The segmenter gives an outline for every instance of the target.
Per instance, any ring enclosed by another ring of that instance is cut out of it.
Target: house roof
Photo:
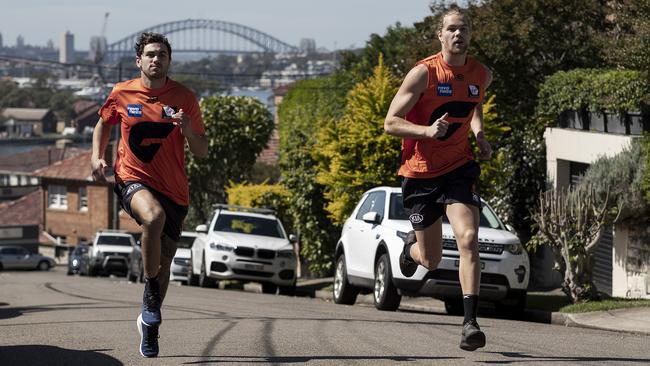
[[[98,113],[100,106],[97,102],[81,100],[74,103],[73,108],[76,116],[74,120],[79,120],[84,119],[90,116],[94,116],[99,118]]]
[[[42,219],[43,215],[42,208],[42,192],[40,189],[18,199],[0,204],[0,221],[4,225],[37,225],[42,226]]]
[[[4,118],[12,119],[24,120],[41,121],[50,111],[50,109],[36,108],[4,108],[1,113]]]
[[[30,173],[37,169],[45,167],[58,161],[72,157],[87,151],[86,149],[72,148],[59,148],[52,146],[39,148],[25,152],[3,156],[0,160],[0,171],[4,171]]]
[[[91,180],[90,162],[91,158],[91,150],[85,150],[85,151],[77,155],[67,159],[59,161],[53,164],[37,170],[32,173],[33,176],[45,178],[53,178],[69,180],[86,181]]]

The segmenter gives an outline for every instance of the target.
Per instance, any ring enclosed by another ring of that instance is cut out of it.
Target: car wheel
[[[205,266],[205,262],[206,261],[202,260],[200,275],[199,274],[198,282],[199,286],[205,288],[213,287],[213,283],[212,279],[208,277]]]
[[[137,283],[138,279],[138,276],[133,273],[131,264],[130,266],[129,264],[127,271],[127,276],[126,276],[128,281],[131,282]]]
[[[295,282],[291,285],[287,286],[279,286],[279,294],[281,295],[290,296],[294,296],[296,292],[296,282],[294,281]]]
[[[375,307],[379,310],[394,311],[398,308],[401,301],[401,296],[397,291],[397,289],[393,283],[392,273],[388,254],[385,253],[381,255],[375,266],[375,276],[373,296]]]
[[[339,304],[352,305],[354,304],[359,293],[359,289],[348,282],[345,255],[341,254],[337,259],[336,264],[333,288],[333,298],[335,303]]]
[[[450,315],[464,315],[464,311],[463,304],[462,300],[458,300],[454,299],[455,300],[444,300],[445,308],[446,312]]]
[[[87,273],[89,277],[93,277],[97,276],[97,270],[94,265],[89,264]]]
[[[0,271],[4,270],[3,269],[3,266],[1,262],[0,264]]]
[[[42,261],[38,263],[37,269],[42,271],[46,271],[50,269],[50,264],[46,261]]]
[[[276,284],[270,283],[262,283],[262,293],[267,294],[275,294],[277,291],[278,287]]]
[[[193,273],[193,264],[194,262],[192,257],[191,257],[189,266],[188,275],[188,285],[193,286],[198,286],[198,276]]]

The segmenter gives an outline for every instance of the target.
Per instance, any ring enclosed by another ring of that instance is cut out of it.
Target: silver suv
[[[136,245],[133,235],[127,232],[112,230],[99,230],[96,234],[92,244],[89,250],[88,272],[89,276],[95,276],[99,274],[105,274],[118,273],[123,275],[127,273],[128,258],[132,250],[132,247]]]

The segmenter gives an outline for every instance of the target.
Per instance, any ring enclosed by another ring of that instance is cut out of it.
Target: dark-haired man
[[[492,150],[483,133],[482,101],[492,78],[491,73],[486,67],[467,55],[471,34],[470,19],[458,8],[453,8],[441,15],[438,34],[442,51],[419,62],[407,75],[391,104],[385,122],[386,133],[403,138],[400,174],[403,178],[402,188],[404,205],[410,212],[409,218],[414,230],[407,236],[400,260],[400,269],[406,277],[413,276],[419,264],[430,270],[436,269],[442,257],[442,216],[446,214],[454,232],[460,256],[459,274],[465,311],[460,348],[472,351],[485,345],[485,336],[476,322],[480,279],[480,265],[477,237],[481,202],[473,187],[480,174],[480,167],[474,160],[468,138],[469,130],[473,131],[480,150],[479,158],[489,158]]]
[[[119,125],[121,136],[115,162],[115,192],[125,212],[132,216],[142,227],[142,248],[145,283],[141,312],[137,320],[137,326],[141,336],[140,353],[145,357],[157,357],[159,351],[158,342],[158,328],[162,321],[160,308],[168,287],[170,265],[174,256],[189,202],[187,178],[185,172],[184,149],[186,141],[193,155],[204,157],[208,152],[208,144],[198,103],[193,93],[188,89],[167,77],[170,65],[172,50],[167,38],[158,33],[142,33],[135,44],[136,64],[141,71],[140,78],[117,83],[99,112],[100,118],[94,130],[91,163],[92,177],[98,181],[105,181],[108,167],[104,155],[112,126]]]

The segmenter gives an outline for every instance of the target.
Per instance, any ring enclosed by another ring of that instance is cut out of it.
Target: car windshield
[[[400,220],[408,220],[408,214],[403,206],[402,193],[393,193],[390,198],[389,219]],[[503,225],[494,212],[485,204],[483,204],[480,214],[480,221],[479,226],[481,227],[505,230]],[[443,214],[443,223],[449,223],[447,216]]]
[[[195,238],[194,236],[182,236],[181,235],[180,240],[177,244],[178,248],[191,248]]]
[[[285,238],[282,230],[279,221],[273,219],[269,219],[251,216],[236,215],[223,213],[218,216],[214,229],[214,231],[241,233],[281,238]]]
[[[107,235],[101,235],[98,237],[97,244],[100,245],[114,245],[131,246],[131,242],[129,237],[125,236]]]

